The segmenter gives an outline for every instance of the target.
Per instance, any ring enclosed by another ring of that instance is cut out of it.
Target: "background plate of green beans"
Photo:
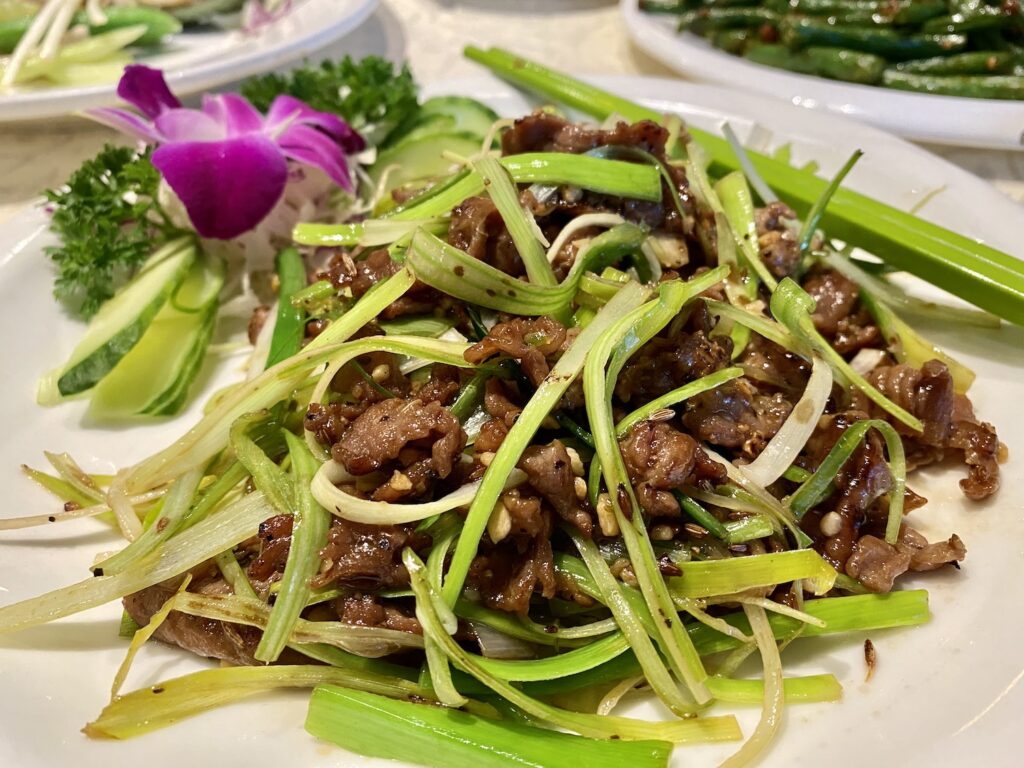
[[[656,59],[692,78],[728,84],[786,100],[798,106],[825,110],[862,120],[911,139],[943,144],[1024,149],[1024,17],[1018,0],[620,0],[623,16],[634,42]]]
[[[275,69],[308,56],[358,27],[376,8],[378,0],[303,0],[293,4],[288,12],[269,23],[247,32],[237,28],[218,28],[214,25],[185,23],[182,31],[161,37],[158,43],[138,48],[134,60],[163,70],[173,93],[182,96],[203,92],[257,73]],[[87,56],[82,62],[75,61],[59,84],[37,81],[0,90],[0,122],[56,117],[92,108],[115,105],[118,101],[116,89],[121,66],[112,67],[113,75],[96,77],[96,67]],[[0,23],[0,59],[18,39],[17,19],[9,21],[7,32],[15,36],[4,41],[5,26]],[[210,0],[196,6],[208,6],[221,0]],[[132,8],[133,14],[149,10]]]

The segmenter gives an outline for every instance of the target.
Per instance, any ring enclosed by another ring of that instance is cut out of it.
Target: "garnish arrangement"
[[[678,16],[678,29],[707,39],[714,47],[760,64],[824,78],[928,94],[991,99],[1024,100],[1024,22],[1019,3],[988,0],[708,0],[641,0],[642,11]]]
[[[842,686],[832,674],[784,675],[782,651],[825,635],[921,625],[930,618],[926,591],[898,589],[904,574],[957,566],[969,546],[956,535],[930,543],[913,526],[913,511],[926,504],[907,474],[945,458],[962,464],[962,493],[977,502],[996,494],[1005,449],[967,397],[975,374],[914,331],[914,318],[936,315],[985,328],[1024,320],[1024,268],[1012,257],[841,187],[859,153],[830,181],[744,149],[730,132],[714,136],[503,51],[470,48],[467,56],[559,105],[507,119],[467,96],[419,100],[410,75],[378,59],[339,62],[248,82],[241,93],[207,96],[199,109],[183,108],[155,69],[128,67],[118,91],[134,110],[98,110],[92,116],[141,140],[144,150],[106,149],[50,195],[58,297],[92,320],[69,361],[40,382],[43,402],[87,395],[92,413],[108,419],[172,413],[185,402],[219,317],[251,307],[249,376],[212,396],[201,419],[180,440],[112,476],[89,475],[66,455],[48,455],[56,473],[27,472],[66,504],[61,514],[2,521],[6,529],[93,516],[119,529],[128,543],[77,584],[0,609],[0,632],[17,631],[120,599],[130,648],[108,704],[84,730],[89,737],[131,738],[250,695],[279,688],[312,688],[307,731],[361,754],[435,766],[609,765],[665,766],[675,745],[744,739],[726,765],[750,765],[769,747],[786,705],[837,700]],[[227,664],[124,693],[120,690],[140,648],[151,637]],[[941,307],[906,296],[888,279],[896,269],[916,273],[981,308]],[[677,717],[654,723],[613,714],[623,697],[654,695]],[[730,706],[761,703],[758,727],[743,735]],[[588,113],[599,125],[576,122],[561,107]]]

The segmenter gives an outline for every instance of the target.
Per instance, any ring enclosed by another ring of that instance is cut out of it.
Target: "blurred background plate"
[[[641,49],[667,66],[694,79],[721,83],[783,99],[797,106],[828,111],[866,122],[913,140],[940,144],[1005,149],[1024,149],[1024,103],[1019,102],[916,94],[876,87],[852,84],[799,74],[757,64],[716,49],[707,41],[690,33],[678,33],[674,16],[644,13],[639,8],[639,0],[620,0],[620,7],[630,36]]]
[[[235,30],[187,30],[172,37],[160,52],[140,58],[140,62],[164,70],[171,89],[180,97],[215,88],[223,84],[259,73],[274,70],[306,56],[355,29],[371,14],[377,5],[377,0],[300,0],[288,14],[252,33]],[[28,120],[59,116],[86,109],[110,105],[117,102],[116,83],[89,86],[26,89],[0,95],[0,121]]]

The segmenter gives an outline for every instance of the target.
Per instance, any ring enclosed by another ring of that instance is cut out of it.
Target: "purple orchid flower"
[[[181,201],[198,233],[205,238],[230,239],[255,227],[278,204],[288,180],[288,161],[319,168],[336,184],[350,193],[353,187],[346,157],[366,147],[363,138],[338,116],[317,111],[292,96],[279,95],[264,116],[238,94],[203,95],[201,110],[185,108],[169,89],[161,71],[141,65],[127,66],[118,86],[118,95],[142,113],[113,108],[92,110],[89,115],[96,120],[157,146],[151,160]]]

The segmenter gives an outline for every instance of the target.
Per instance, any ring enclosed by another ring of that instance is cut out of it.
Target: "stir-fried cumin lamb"
[[[359,361],[371,379],[342,370],[329,403],[309,405],[304,426],[355,479],[344,490],[364,498],[395,503],[430,500],[481,477],[530,397],[578,333],[550,317],[495,316],[482,338],[465,305],[420,283],[381,313],[380,320],[423,314],[454,318],[457,330],[474,342],[464,356],[469,363],[491,365],[495,373],[484,385],[481,420],[472,439],[450,408],[470,373],[436,364],[424,375],[403,376],[393,355],[375,354]],[[685,520],[678,498],[694,488],[711,491],[727,482],[725,468],[707,454],[711,449],[740,464],[753,462],[781,427],[808,384],[809,362],[754,333],[739,355],[704,304],[697,301],[629,361],[613,386],[616,417],[684,384],[737,364],[743,375],[633,426],[618,443],[642,513],[659,538],[689,546],[706,531]],[[555,570],[554,553],[566,540],[561,525],[602,541],[616,538],[588,497],[585,473],[591,450],[569,439],[550,417],[517,463],[527,480],[503,492],[467,577],[467,595],[492,609],[524,615],[537,599],[557,598],[585,605],[592,602]],[[888,495],[894,490],[881,437],[870,431],[836,476],[828,496],[800,521],[815,547],[835,568],[874,592],[887,592],[905,572],[931,570],[963,561],[967,550],[958,536],[932,544],[906,522],[895,546],[884,541]],[[1001,446],[992,425],[977,420],[968,397],[956,393],[948,367],[934,359],[918,369],[899,363],[887,351],[866,377],[886,396],[924,422],[921,434],[895,422],[912,468],[952,458],[967,468],[960,486],[968,498],[979,502],[998,490]],[[409,587],[401,549],[427,550],[432,542],[413,525],[365,525],[334,518],[313,587],[338,589],[340,596],[309,611],[345,623],[421,632],[409,599],[382,599],[380,593]],[[522,188],[521,199],[549,240],[575,216],[608,210],[676,241],[678,257],[661,279],[688,278],[715,265],[713,222],[699,209],[682,169],[667,165],[684,211],[678,211],[666,184],[661,202],[636,202],[565,188],[541,201]],[[812,318],[816,328],[848,361],[861,349],[886,347],[852,280],[819,265],[800,275],[801,255],[788,206],[773,202],[755,213],[761,256],[775,278],[795,277],[817,302]],[[544,151],[579,153],[602,147],[635,148],[664,160],[667,130],[649,121],[600,130],[570,123],[556,115],[538,112],[518,120],[500,139],[504,154]],[[522,261],[495,205],[482,195],[465,200],[452,210],[447,242],[515,278],[525,275]],[[258,630],[173,613],[156,635],[159,639],[236,664],[251,664]],[[796,464],[813,473],[845,430],[868,417],[893,420],[858,391],[834,385],[829,404]],[[291,542],[291,516],[280,514],[235,552],[255,587],[265,594],[281,576]],[[337,250],[325,269],[310,278],[327,278],[346,299],[355,299],[400,268],[385,251]],[[124,599],[129,614],[143,625],[177,585],[155,586]],[[577,380],[563,398],[556,412],[586,427],[582,388]],[[563,277],[582,245],[598,231],[584,228],[555,257],[556,275]],[[212,567],[203,567],[189,589],[214,594],[231,590]],[[785,548],[785,542],[767,540],[733,548],[721,556]],[[781,479],[771,489],[780,498],[794,491],[797,483]],[[908,513],[926,501],[908,488],[905,501]],[[723,521],[736,514],[710,507]]]

